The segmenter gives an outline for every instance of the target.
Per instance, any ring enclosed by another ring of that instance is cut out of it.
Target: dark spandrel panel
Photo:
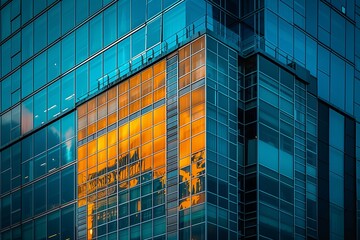
[[[259,67],[260,71],[271,77],[276,80],[280,79],[279,78],[279,68],[278,66],[267,59],[261,56],[260,58],[259,56]]]

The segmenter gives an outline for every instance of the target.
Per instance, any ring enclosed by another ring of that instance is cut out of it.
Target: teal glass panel
[[[147,7],[148,19],[150,19],[161,11],[162,7],[161,0],[148,0],[147,3]]]
[[[34,215],[36,215],[45,211],[46,211],[46,179],[41,179],[43,180],[37,181],[34,185]]]
[[[74,66],[75,60],[75,34],[73,33],[69,35],[64,39],[62,41],[62,64],[61,62],[62,69],[62,73],[66,72],[67,71],[72,67]]]
[[[55,78],[60,74],[60,60],[61,62],[60,55],[60,42],[52,46],[48,51],[48,80],[49,82]]]
[[[76,101],[77,101],[83,98],[88,92],[88,64],[85,64],[80,67],[76,69]]]
[[[34,50],[35,54],[37,52],[46,46],[47,42],[47,14],[44,14],[42,15],[34,21]]]
[[[104,12],[104,46],[106,46],[112,42],[117,38],[117,11],[116,4],[113,4],[111,7],[107,8]]]
[[[35,128],[43,124],[47,121],[47,112],[46,114],[47,108],[47,93],[45,88],[44,90],[43,90],[35,95],[34,98],[34,105],[36,106],[34,109],[34,128]]]
[[[48,104],[47,102],[48,109],[46,110],[47,112],[48,120],[50,120],[56,117],[61,113],[60,102],[60,81],[56,81],[56,82],[49,86],[48,89]]]
[[[33,216],[33,192],[32,185],[31,185],[22,189],[22,218],[23,220]]]
[[[98,51],[102,48],[103,44],[103,28],[102,30],[103,24],[103,14],[100,14],[98,15],[90,21],[90,26],[89,24],[90,30],[90,36],[89,40],[90,44],[90,55],[91,55]]]
[[[75,11],[76,9],[76,24],[78,24],[87,18],[89,14],[89,2],[91,2],[87,0],[84,0],[80,1],[75,1],[76,6]]]
[[[130,28],[130,12],[131,14],[130,7],[130,0],[124,0],[118,2],[118,36],[119,38],[126,34],[125,33],[129,32]]]
[[[60,3],[58,3],[48,11],[48,43],[51,43],[59,37],[60,37],[61,33],[61,12],[61,7]]]
[[[26,0],[22,0],[21,3],[21,11],[22,23],[24,23],[31,19],[33,15],[33,1]]]
[[[150,22],[149,23],[147,26],[147,48],[149,48],[155,45],[160,42],[161,26],[161,17],[159,17],[154,20]]]
[[[75,223],[74,221],[75,217],[74,211],[75,213],[74,205],[70,205],[70,206],[61,209],[61,234],[63,239],[75,239],[74,233]]]
[[[53,208],[59,205],[60,201],[60,174],[58,173],[57,173],[50,175],[47,179],[47,206],[48,210]]]
[[[145,22],[146,12],[146,0],[131,0],[131,29],[133,29],[137,27],[141,24]]]
[[[55,211],[48,215],[47,220],[47,238],[50,239],[54,238],[55,239],[60,239],[59,233],[61,232],[60,229],[60,211]]]
[[[164,40],[166,40],[172,36],[173,36],[178,32],[185,27],[186,21],[186,14],[185,3],[184,3],[179,4],[179,5],[164,13],[163,22],[164,25],[163,30],[163,35]],[[175,40],[174,36],[171,40]]]
[[[61,172],[61,203],[63,204],[68,202],[74,200],[75,192],[75,171],[74,166],[76,165],[71,165],[73,166],[68,167]]]
[[[76,30],[76,64],[80,63],[81,62],[87,58],[89,54],[89,36],[88,38],[89,30],[88,31],[89,24],[87,23]]]
[[[34,59],[34,90],[36,90],[45,85],[47,81],[47,52],[44,52],[38,56]]]
[[[21,70],[21,79],[22,93],[22,97],[24,97],[30,94],[33,90],[33,61],[30,61],[30,62],[23,66]]]
[[[73,70],[72,72],[68,74],[61,79],[61,113],[71,109],[74,107],[75,101],[75,74]]]
[[[74,0],[63,0],[62,3],[62,34],[66,33],[67,32],[74,27],[74,19],[75,11]]]
[[[132,52],[131,56],[133,57],[136,56],[145,50],[145,28],[143,28],[139,30],[131,35]]]
[[[34,235],[34,239],[39,240],[46,240],[47,238],[47,234],[46,215],[42,217],[35,220],[34,223],[34,230],[35,228]]]
[[[33,53],[33,23],[30,23],[29,25],[22,29],[22,60],[24,61],[30,57]]]

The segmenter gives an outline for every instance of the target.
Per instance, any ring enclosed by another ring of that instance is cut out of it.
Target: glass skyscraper
[[[105,239],[223,239],[360,239],[360,44],[360,8],[360,0],[79,0],[0,0],[0,239]]]

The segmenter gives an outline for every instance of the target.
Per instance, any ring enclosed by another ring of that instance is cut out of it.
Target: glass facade
[[[173,0],[0,0],[0,239],[261,239],[359,239],[360,170],[360,47],[355,43],[360,41],[360,2],[356,0],[276,0]]]

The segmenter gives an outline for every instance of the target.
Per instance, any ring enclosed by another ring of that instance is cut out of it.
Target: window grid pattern
[[[293,238],[295,234],[317,237],[317,185],[316,181],[317,175],[317,105],[316,98],[307,92],[306,85],[286,71],[276,66],[264,58],[260,57],[259,64],[259,144],[258,148],[260,169],[259,176],[259,194],[260,206],[259,210],[260,234],[264,236],[276,236],[280,238]]]
[[[194,238],[198,239],[205,236],[205,203],[205,108],[205,88],[203,80],[205,76],[205,37],[202,37],[187,45],[179,50],[179,81],[178,85],[179,91],[178,117],[179,125],[179,204],[179,239],[185,239]]]
[[[148,68],[84,104],[78,107],[78,140],[80,144],[78,148],[78,186],[79,210],[81,214],[78,219],[78,223],[83,223],[87,229],[79,229],[79,236],[93,239],[106,235],[115,237],[119,228],[119,237],[127,236],[135,239],[139,237],[149,238],[165,233],[165,179],[165,143],[166,139],[165,134],[166,129],[164,100],[165,94],[165,59]]]
[[[206,235],[215,239],[238,239],[238,206],[239,202],[238,181],[238,114],[238,64],[236,52],[211,37],[207,37],[206,68],[206,138],[207,142],[206,149],[206,155],[207,159],[206,163],[207,203],[206,207],[207,225]]]

